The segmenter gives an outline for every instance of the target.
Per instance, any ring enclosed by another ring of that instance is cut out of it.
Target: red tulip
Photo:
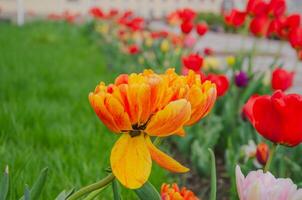
[[[207,55],[213,55],[214,54],[214,50],[211,48],[208,47],[204,48],[204,54]]]
[[[269,146],[265,143],[261,142],[263,143],[259,143],[257,146],[256,153],[256,157],[259,163],[263,165],[263,167],[266,163],[269,157]]]
[[[205,35],[208,30],[208,27],[206,23],[200,23],[196,25],[196,32],[197,32],[199,36],[201,36]]]
[[[110,10],[108,15],[110,16],[108,17],[113,17],[117,15],[118,15],[118,10],[113,8],[113,9]]]
[[[289,72],[284,69],[280,68],[278,68],[273,71],[272,76],[271,85],[272,83],[272,89],[276,90],[280,90],[284,91],[291,87],[293,83],[294,73],[295,72]]]
[[[196,72],[200,71],[201,68],[203,64],[203,59],[200,55],[196,54],[190,54],[189,56],[185,57],[182,58],[183,65],[187,68],[192,70]]]
[[[246,11],[249,14],[253,16],[266,14],[268,8],[268,4],[265,1],[261,0],[249,0],[247,4]]]
[[[281,38],[286,39],[288,38],[289,34],[292,30],[294,30],[299,27],[300,23],[300,15],[298,14],[292,14],[287,17],[280,18],[273,20],[278,22],[278,26],[276,30],[277,31],[277,35]]]
[[[185,23],[184,21],[181,25],[181,30],[184,34],[188,34],[192,31],[193,27],[193,23],[190,21],[186,21]]]
[[[294,94],[285,95],[282,91],[276,91],[272,96],[268,95],[265,95],[252,98],[246,103],[245,107],[250,108],[245,110],[247,112],[246,116],[249,116],[249,120],[256,130],[264,137],[272,142],[292,147],[297,145],[302,142],[302,125],[301,121],[302,117],[302,95]]]
[[[293,30],[289,33],[289,40],[293,48],[300,50],[302,49],[302,27],[298,27],[300,28],[297,28]]]
[[[233,9],[229,15],[224,16],[225,23],[230,26],[232,26],[236,28],[237,28],[243,25],[245,21],[246,17],[246,13],[235,9]]]
[[[286,4],[285,0],[271,0],[268,6],[268,14],[274,17],[280,17],[284,15],[286,10]]]
[[[184,22],[193,21],[196,16],[197,15],[195,11],[189,8],[185,8],[185,9],[179,11],[178,14],[182,21]]]
[[[242,108],[242,110],[241,114],[242,118],[244,121],[247,120],[251,120],[252,116],[251,113],[252,115],[252,110],[253,108],[251,103],[246,103]],[[250,97],[248,102],[253,102],[253,100],[258,97],[260,96],[257,94],[255,94]]]
[[[138,54],[140,50],[138,46],[135,44],[131,44],[133,45],[129,45],[128,48],[128,53],[133,55]]]
[[[251,33],[255,35],[256,36],[261,37],[267,35],[268,30],[270,22],[269,18],[265,15],[261,15],[263,16],[257,16],[253,18],[250,24],[249,28]]]
[[[94,8],[91,8],[89,12],[93,17],[98,18],[103,18],[105,16],[103,12],[100,8],[96,7],[92,7]]]
[[[208,80],[216,84],[217,93],[217,97],[218,95],[219,97],[224,95],[227,91],[229,87],[229,82],[228,78],[224,75],[220,74],[222,75],[216,74],[208,74],[205,78],[205,80]]]

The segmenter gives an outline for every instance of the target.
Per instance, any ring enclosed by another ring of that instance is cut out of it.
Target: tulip
[[[256,96],[251,97],[248,101],[244,106],[243,110],[245,115],[257,131],[264,137],[274,143],[283,145],[291,147],[295,146],[302,142],[302,125],[301,121],[302,115],[302,96],[297,94],[292,94],[286,95],[278,89],[271,97],[270,95]]]
[[[121,75],[117,77],[114,83],[107,86],[102,82],[98,85],[94,91],[89,94],[89,101],[95,112],[102,122],[112,131],[121,136],[119,138],[111,150],[110,161],[112,172],[117,179],[126,187],[132,189],[140,188],[148,179],[151,173],[152,159],[162,167],[172,172],[184,173],[190,170],[157,148],[151,141],[151,137],[165,137],[173,135],[185,136],[184,126],[192,125],[208,114],[213,106],[216,99],[216,89],[214,84],[209,81],[202,83],[199,76],[192,71],[186,76],[180,76],[175,73],[173,69],[169,69],[163,74],[156,74],[151,70],[147,70],[139,74]]]
[[[128,48],[128,53],[134,55],[139,53],[140,51],[139,47],[135,44],[131,44],[133,45],[129,45]]]
[[[268,5],[265,1],[261,0],[249,0],[247,4],[246,11],[249,14],[253,16],[257,16],[266,14],[267,13]]]
[[[267,11],[269,15],[278,18],[276,17],[280,17],[284,15],[286,10],[286,4],[285,0],[271,0],[269,4],[268,5],[268,11]]]
[[[203,59],[200,55],[196,54],[193,54],[193,53],[187,56],[188,57],[183,57],[182,59],[183,65],[187,68],[192,70],[196,72],[200,70],[203,64]]]
[[[293,30],[289,33],[289,40],[293,48],[298,49],[298,50],[302,49],[302,27],[298,27],[300,28],[297,28]]]
[[[181,31],[185,34],[189,34],[192,30],[194,25],[193,24],[191,21],[185,21],[187,22],[183,22],[181,25]]]
[[[262,37],[267,35],[268,30],[270,23],[270,21],[268,17],[264,15],[260,16],[257,16],[253,18],[250,24],[249,28],[251,33],[258,37]]]
[[[209,56],[205,58],[204,63],[204,70],[208,71],[212,69],[214,69],[214,70],[219,68],[220,64],[219,60],[215,57],[213,56]]]
[[[214,54],[214,50],[211,48],[208,47],[204,48],[204,49],[203,53],[204,51],[204,55],[206,55],[210,56]]]
[[[272,89],[275,90],[280,90],[284,91],[291,87],[293,83],[294,76],[294,72],[289,72],[284,69],[280,68],[277,68],[273,71],[272,76],[272,81],[271,79]]]
[[[202,36],[206,34],[208,30],[208,27],[206,23],[200,23],[196,25],[196,31],[199,36]]]
[[[96,18],[103,18],[105,15],[101,9],[97,7],[94,7],[89,10],[91,11],[89,11],[92,16]]]
[[[169,51],[170,47],[169,41],[166,39],[164,39],[161,43],[160,48],[163,53],[165,53]]]
[[[297,186],[293,183],[291,179],[287,178],[276,178],[269,172],[263,173],[262,170],[253,171],[249,172],[245,178],[242,173],[240,168],[237,164],[236,169],[236,178],[237,192],[240,200],[298,200],[302,199],[302,189],[297,189]]]
[[[229,82],[228,78],[224,75],[212,74],[208,74],[205,79],[206,80],[208,80],[216,84],[217,90],[217,96],[222,97],[220,96],[224,96],[227,91],[229,87]]]
[[[256,155],[257,161],[264,166],[264,164],[265,166],[267,162],[269,157],[269,148],[267,144],[265,143],[259,143],[257,146]]]
[[[240,71],[236,73],[235,76],[235,82],[236,86],[241,87],[246,87],[248,83],[249,79],[247,74],[243,71]]]
[[[192,36],[191,35],[187,35],[184,37],[184,41],[183,42],[185,47],[189,48],[193,48],[196,43],[196,39]]]
[[[243,25],[245,21],[246,17],[246,13],[235,9],[233,9],[229,15],[224,16],[225,23],[230,26],[232,26],[236,28],[237,28]]]
[[[187,189],[188,188],[183,187],[180,189],[176,183],[172,184],[172,185],[163,183],[161,187],[161,196],[162,200],[199,200],[192,191]]]
[[[179,16],[183,22],[186,22],[193,21],[197,14],[195,11],[189,8],[186,8],[184,9],[180,11],[179,10],[179,14],[178,12]]]
[[[235,64],[236,60],[237,59],[233,56],[230,56],[226,57],[226,63],[227,63],[229,67],[231,67]]]

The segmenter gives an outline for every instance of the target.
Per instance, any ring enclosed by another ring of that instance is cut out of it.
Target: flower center
[[[135,137],[140,135],[142,132],[142,130],[131,130],[129,133],[131,137]]]

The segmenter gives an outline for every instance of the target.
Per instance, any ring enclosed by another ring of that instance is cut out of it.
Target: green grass
[[[2,172],[7,164],[10,168],[11,187],[9,199],[17,199],[23,194],[25,184],[32,185],[42,168],[49,167],[49,175],[42,199],[53,199],[63,189],[77,188],[94,182],[105,176],[104,169],[109,166],[108,157],[112,146],[117,137],[108,131],[95,115],[88,102],[88,93],[93,90],[99,81],[103,80],[108,82],[113,80],[114,75],[106,70],[104,60],[98,46],[86,34],[83,27],[78,27],[61,23],[52,23],[40,22],[27,25],[21,28],[8,24],[0,24],[0,156],[0,168]],[[166,182],[166,172],[154,165],[151,181],[158,189],[162,182]],[[123,189],[122,193],[125,199],[136,199],[131,191]],[[104,199],[111,199],[111,189],[107,188],[103,193]]]

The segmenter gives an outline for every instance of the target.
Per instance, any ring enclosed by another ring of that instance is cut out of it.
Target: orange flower
[[[186,76],[180,76],[175,73],[173,69],[169,69],[165,74],[156,74],[151,70],[146,70],[142,73],[138,74],[133,73],[129,75],[123,74],[116,78],[115,83],[107,86],[102,82],[96,87],[95,91],[89,94],[89,98],[91,105],[102,122],[112,131],[116,133],[122,133],[120,137],[112,149],[110,159],[112,171],[119,181],[127,187],[132,189],[141,187],[148,179],[151,171],[152,162],[151,159],[167,170],[180,173],[187,172],[189,169],[185,167],[155,147],[152,142],[150,136],[164,137],[172,135],[184,135],[183,126],[193,124],[203,117],[207,115],[213,106],[216,99],[216,86],[209,81],[201,83],[199,76],[192,71]]]
[[[183,186],[180,190],[176,183],[172,184],[172,186],[169,185],[171,184],[167,184],[163,183],[161,187],[161,194],[162,200],[199,200],[191,190],[188,190],[184,187]]]

